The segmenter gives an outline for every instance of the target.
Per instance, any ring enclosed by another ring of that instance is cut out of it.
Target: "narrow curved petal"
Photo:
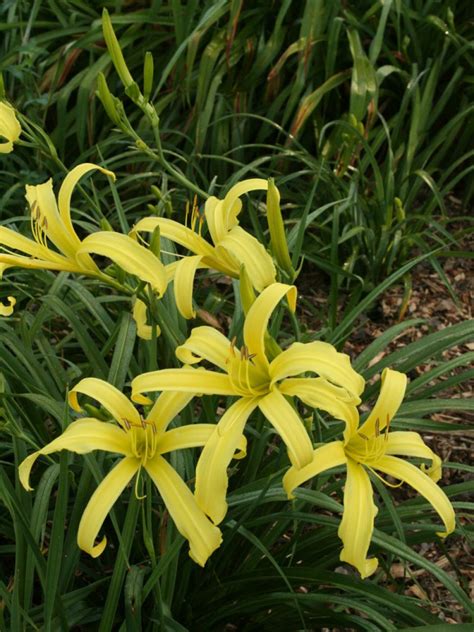
[[[192,493],[185,483],[177,473],[163,457],[158,456],[146,463],[145,468],[155,484],[178,530],[189,542],[190,549],[189,553],[191,558],[200,565],[204,566],[208,558],[220,545],[222,541],[222,536],[220,530],[212,524],[198,506]]]
[[[12,315],[14,311],[14,307],[16,303],[16,298],[12,296],[8,296],[7,298],[9,305],[7,306],[0,302],[0,316],[7,317]]]
[[[370,414],[358,431],[369,437],[375,434],[376,424],[378,427],[378,431],[382,431],[396,414],[403,400],[407,383],[407,377],[403,373],[386,368],[382,371],[380,394]]]
[[[43,183],[38,185],[26,185],[25,190],[25,196],[29,204],[33,218],[37,225],[44,233],[51,242],[68,258],[74,260],[76,250],[80,242],[75,233],[71,234],[67,231],[60,216],[53,188],[52,178]]]
[[[25,458],[19,467],[19,475],[20,481],[24,488],[31,492],[32,488],[29,483],[30,472],[34,463],[39,456],[48,454],[65,449],[80,454],[84,454],[96,450],[101,450],[126,455],[131,455],[131,448],[129,440],[125,432],[116,426],[90,418],[84,418],[73,423],[58,437],[39,450]]]
[[[294,343],[274,359],[268,369],[273,383],[288,377],[294,376],[308,372],[314,372],[336,385],[344,387],[348,394],[347,401],[356,404],[360,402],[359,396],[364,387],[364,379],[351,367],[349,355],[338,352],[330,343],[317,341],[310,343]]]
[[[258,400],[254,399],[243,398],[236,401],[224,414],[215,427],[202,452],[196,467],[196,476],[195,495],[198,505],[211,519],[215,524],[219,524],[223,519],[227,511],[226,495],[228,484],[227,468],[239,447],[245,426],[249,416],[256,408]]]
[[[75,272],[83,272],[82,268],[74,262],[62,257],[59,261],[55,258],[50,260],[38,259],[34,259],[26,256],[18,255],[2,254],[0,251],[0,273],[11,267],[18,267],[28,269],[38,269],[53,270]]]
[[[211,196],[205,201],[204,213],[213,243],[217,246],[222,238],[223,239],[227,232],[227,226],[225,222],[224,212],[222,200],[219,200],[216,196]]]
[[[137,330],[137,335],[144,340],[152,340],[152,335],[153,327],[147,323],[147,306],[141,299],[136,298],[133,305],[132,316],[136,324]],[[157,337],[161,335],[161,328],[156,324],[156,335]]]
[[[252,283],[259,293],[266,287],[275,282],[276,278],[276,270],[272,258],[267,252],[262,244],[254,237],[245,231],[239,226],[234,226],[223,238],[219,243],[219,248],[225,248],[238,261],[239,265],[244,264],[247,272]]]
[[[83,261],[85,253],[96,254],[109,258],[121,268],[127,272],[150,284],[154,291],[160,296],[164,294],[167,284],[167,276],[164,265],[150,250],[139,244],[127,235],[109,231],[99,231],[86,237],[78,250],[76,257],[79,262]]]
[[[174,428],[168,431],[160,438],[158,448],[159,454],[164,454],[173,451],[188,448],[200,447],[205,446],[216,429],[216,424],[201,424],[197,423],[195,424]],[[247,441],[244,435],[241,435],[237,446],[237,450],[234,454],[232,458],[239,459],[246,457],[246,451]]]
[[[141,420],[138,412],[128,398],[120,391],[112,385],[105,381],[97,378],[86,378],[82,380],[71,389],[68,396],[70,406],[77,412],[81,412],[81,408],[78,402],[77,394],[80,393],[92,398],[99,402],[122,427],[126,427],[126,422],[132,425],[141,426]]]
[[[213,327],[205,326],[200,326],[192,329],[191,334],[183,344],[176,348],[176,356],[182,363],[189,364],[195,364],[204,360],[208,361],[227,372],[231,346],[230,341],[221,333]]]
[[[176,306],[184,318],[189,319],[195,318],[196,313],[193,307],[193,294],[194,280],[197,269],[201,267],[202,255],[194,255],[196,256],[185,257],[177,262],[174,272],[174,291]]]
[[[335,441],[317,448],[313,452],[312,461],[302,468],[298,468],[293,464],[283,477],[283,486],[287,494],[289,499],[294,498],[293,492],[295,488],[300,486],[314,477],[326,470],[345,464],[347,460],[344,450],[342,441]]]
[[[267,191],[268,187],[268,180],[257,178],[243,180],[243,181],[236,184],[228,191],[223,200],[224,215],[226,224],[230,229],[235,225],[236,219],[241,210],[241,204],[239,198],[243,195],[250,192],[259,190],[263,191]]]
[[[139,469],[140,465],[140,460],[133,457],[126,457],[120,461],[107,475],[99,485],[91,497],[84,511],[78,528],[77,541],[79,548],[95,558],[101,555],[107,544],[107,539],[105,535],[99,544],[94,545],[99,532],[107,515],[125,488]]]
[[[160,231],[160,236],[168,239],[186,248],[197,255],[209,256],[213,257],[214,249],[206,240],[189,228],[173,220],[162,218],[148,217],[140,220],[133,228],[133,233],[138,232],[147,232],[151,233],[158,227]]]
[[[348,457],[347,462],[347,478],[344,491],[344,508],[342,520],[338,530],[338,534],[344,545],[340,555],[340,560],[349,563],[357,569],[363,579],[374,573],[378,565],[377,558],[366,558],[372,537],[375,519],[378,509],[374,503],[372,486],[368,475],[363,467]]]
[[[144,404],[150,404],[149,398],[140,395],[145,392],[164,391],[170,391],[207,394],[212,395],[235,395],[237,394],[228,375],[205,370],[183,367],[178,369],[167,369],[145,373],[138,376],[132,380],[132,394],[131,398],[134,402]]]
[[[280,283],[273,283],[264,290],[256,299],[250,308],[245,320],[243,331],[243,335],[244,341],[250,353],[255,355],[254,362],[264,368],[269,366],[265,351],[265,335],[270,317],[278,304],[287,295],[290,308],[293,312],[295,310],[297,293],[296,287]]]
[[[385,454],[390,455],[397,455],[427,459],[431,462],[431,466],[424,471],[435,483],[441,478],[442,470],[442,463],[441,458],[432,451],[424,442],[420,435],[414,432],[398,431],[388,433]]]
[[[71,219],[70,207],[72,194],[75,187],[81,178],[91,171],[97,170],[106,175],[115,181],[115,174],[104,168],[92,163],[83,163],[73,168],[65,177],[59,191],[58,198],[58,204],[60,216],[64,225],[72,238],[79,247],[80,241],[74,229]]]
[[[273,391],[259,400],[258,405],[263,414],[276,430],[286,444],[291,462],[299,469],[312,462],[313,455],[313,448],[312,443],[303,422],[296,411],[281,393],[276,388]]]
[[[68,263],[68,259],[57,253],[39,244],[35,241],[24,236],[4,226],[0,226],[0,245],[9,249],[17,250],[24,254],[40,259],[61,263],[63,262]],[[10,254],[8,255],[12,257],[16,255]],[[1,257],[6,256],[1,253]]]
[[[399,480],[406,482],[425,498],[433,507],[441,518],[445,526],[446,531],[436,533],[441,537],[445,537],[455,530],[455,512],[449,499],[440,487],[426,474],[419,468],[408,462],[393,456],[384,456],[374,464],[374,468]]]
[[[346,443],[357,432],[359,417],[357,409],[353,404],[347,402],[347,392],[343,388],[334,385],[323,378],[287,378],[278,385],[279,392],[289,396],[296,396],[308,406],[326,411],[331,415],[337,419],[345,422],[346,426],[344,433],[344,438]]]
[[[154,423],[158,434],[164,432],[169,424],[183,409],[193,398],[197,394],[192,392],[162,392],[158,398],[147,416],[147,421]]]

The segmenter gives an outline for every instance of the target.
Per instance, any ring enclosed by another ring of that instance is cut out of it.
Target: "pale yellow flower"
[[[335,441],[314,449],[312,461],[302,468],[292,466],[284,476],[283,482],[290,499],[294,489],[318,474],[334,467],[345,465],[347,470],[344,494],[344,511],[338,534],[344,544],[340,558],[356,567],[363,578],[375,573],[379,560],[367,557],[378,507],[374,504],[372,487],[367,470],[380,478],[381,473],[407,483],[427,499],[443,520],[446,531],[437,534],[444,538],[455,529],[455,517],[453,508],[447,496],[436,483],[441,477],[441,461],[415,432],[389,432],[389,426],[403,399],[406,387],[406,375],[386,368],[382,375],[382,384],[379,397],[369,416],[360,428],[354,427],[344,441]],[[393,455],[415,457],[431,462],[431,467],[426,471]]]
[[[107,281],[107,276],[101,272],[90,255],[95,254],[101,255],[110,259],[125,271],[149,283],[159,297],[164,293],[168,282],[168,277],[165,268],[158,258],[148,249],[140,245],[129,236],[110,231],[100,231],[80,239],[75,230],[71,218],[71,197],[74,189],[80,179],[91,171],[98,170],[109,177],[115,179],[115,175],[110,171],[92,163],[84,163],[77,166],[65,177],[56,200],[51,179],[43,184],[32,186],[26,185],[26,196],[31,212],[31,227],[32,239],[4,226],[0,226],[0,273],[11,267],[58,270],[100,277]]]
[[[301,468],[312,461],[313,447],[304,423],[290,401],[294,395],[309,406],[319,408],[344,421],[349,432],[357,423],[356,405],[365,382],[351,367],[349,357],[325,342],[295,343],[271,360],[268,356],[265,343],[267,326],[272,313],[280,301],[287,295],[291,310],[295,309],[296,287],[275,282],[266,288],[256,299],[248,311],[243,328],[243,345],[240,351],[223,334],[208,326],[194,328],[188,340],[176,350],[177,357],[187,365],[207,361],[216,366],[221,372],[188,367],[159,370],[137,376],[132,383],[132,400],[141,403],[150,403],[141,393],[153,391],[174,391],[239,397],[221,418],[203,451],[196,469],[196,497],[200,506],[217,524],[224,518],[227,508],[225,499],[228,479],[226,470],[251,413],[258,407],[287,445],[289,457],[296,468]],[[306,377],[306,373],[316,373],[321,377]]]
[[[101,450],[122,455],[122,457],[99,485],[91,497],[84,511],[79,525],[77,538],[79,547],[94,557],[100,556],[106,545],[106,538],[95,544],[97,536],[108,513],[132,478],[143,468],[154,482],[178,530],[189,541],[191,558],[203,567],[213,551],[219,547],[222,539],[220,530],[213,525],[198,506],[190,489],[166,459],[164,455],[176,450],[204,445],[215,430],[213,424],[196,424],[167,429],[170,422],[188,403],[192,396],[186,393],[165,393],[160,396],[146,418],[142,418],[131,402],[115,387],[100,379],[87,378],[80,381],[69,393],[69,402],[74,409],[80,411],[77,394],[84,394],[99,402],[108,412],[118,425],[91,418],[84,418],[70,424],[62,435],[26,458],[19,467],[20,481],[27,490],[31,490],[29,479],[31,468],[38,457],[65,449],[80,454]],[[238,443],[236,458],[245,457],[245,438],[241,437]]]
[[[234,185],[222,200],[212,195],[205,203],[204,216],[200,216],[198,209],[194,206],[191,213],[190,228],[170,219],[158,217],[150,217],[140,220],[133,228],[132,235],[142,232],[152,233],[158,228],[161,236],[167,238],[191,251],[195,255],[183,257],[169,267],[173,272],[175,298],[178,309],[185,318],[193,318],[195,314],[192,297],[194,278],[198,268],[209,268],[221,272],[234,278],[239,278],[241,268],[243,264],[255,289],[259,292],[276,280],[276,271],[272,258],[256,238],[239,226],[238,216],[242,208],[241,196],[251,191],[268,190],[268,181],[263,179],[249,179]],[[207,223],[212,244],[201,236],[201,228],[204,218]]]

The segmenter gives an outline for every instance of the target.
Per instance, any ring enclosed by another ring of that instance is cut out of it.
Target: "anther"
[[[124,418],[122,419],[124,424],[128,431],[129,430],[131,429],[131,425],[129,421],[127,420],[129,419]]]

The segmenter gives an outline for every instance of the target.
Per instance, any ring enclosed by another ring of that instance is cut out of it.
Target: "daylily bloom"
[[[286,294],[291,310],[295,309],[296,287],[276,282],[266,288],[256,299],[248,311],[243,328],[244,344],[239,352],[231,341],[218,331],[208,326],[194,328],[188,340],[176,350],[177,357],[187,365],[207,361],[219,368],[221,372],[202,369],[196,370],[188,366],[149,372],[136,377],[132,382],[132,400],[141,403],[150,403],[141,393],[153,391],[175,391],[239,397],[221,417],[204,449],[197,465],[195,495],[200,506],[217,525],[224,518],[227,508],[225,499],[228,482],[226,470],[250,414],[258,407],[281,437],[288,448],[289,458],[296,468],[301,468],[312,461],[313,447],[304,423],[287,397],[296,396],[309,406],[319,408],[346,422],[349,429],[357,423],[357,410],[355,406],[360,400],[358,396],[363,389],[364,381],[351,367],[349,357],[325,342],[295,343],[271,360],[267,356],[265,346],[266,330],[271,314]],[[318,373],[322,377],[293,377],[308,373]]]
[[[377,508],[374,502],[371,484],[367,470],[378,476],[385,484],[392,486],[379,473],[390,476],[410,485],[428,500],[442,519],[446,530],[437,534],[443,538],[455,529],[455,516],[453,508],[447,496],[436,483],[441,478],[441,460],[423,441],[420,435],[414,432],[397,431],[389,432],[389,426],[403,399],[407,381],[405,374],[386,368],[382,374],[382,383],[379,397],[367,419],[359,428],[354,428],[344,441],[335,441],[316,448],[311,462],[298,470],[294,465],[286,473],[283,480],[284,487],[290,499],[294,489],[318,474],[334,467],[346,465],[347,476],[344,494],[344,511],[338,534],[344,544],[340,557],[341,561],[347,562],[357,568],[363,579],[374,573],[378,565],[377,558],[366,558],[372,535]],[[432,462],[428,470],[422,464],[422,469],[393,455],[415,457]]]
[[[191,214],[191,227],[189,228],[176,221],[159,217],[150,217],[140,220],[133,228],[132,235],[142,232],[152,233],[158,227],[161,236],[167,238],[191,251],[195,255],[184,257],[174,264],[174,289],[177,307],[185,318],[195,317],[192,301],[192,293],[195,274],[198,268],[210,268],[235,278],[239,278],[242,263],[255,289],[259,292],[276,280],[276,271],[272,258],[258,240],[239,226],[238,216],[242,208],[240,196],[251,191],[268,189],[268,181],[263,179],[249,179],[234,185],[222,200],[212,195],[205,203],[204,217],[201,216],[195,202]],[[212,244],[205,240],[201,235],[201,229],[204,218],[207,222]],[[198,232],[194,231],[198,224]]]
[[[31,490],[29,479],[31,468],[38,457],[65,449],[80,454],[101,450],[122,455],[123,456],[99,485],[89,500],[81,519],[77,536],[78,546],[93,557],[100,556],[107,543],[106,536],[96,545],[95,541],[109,511],[132,478],[143,468],[154,482],[178,530],[189,541],[191,558],[202,566],[215,549],[219,547],[222,539],[220,530],[213,525],[198,506],[190,489],[163,455],[176,450],[204,445],[215,430],[213,424],[196,424],[167,429],[170,422],[190,401],[191,395],[180,393],[165,393],[160,396],[144,420],[127,397],[113,386],[102,380],[94,378],[87,378],[80,381],[69,393],[69,402],[74,410],[81,411],[77,397],[79,393],[87,395],[100,403],[119,425],[87,417],[71,423],[62,435],[26,458],[19,467],[20,481],[27,490]],[[245,438],[241,437],[236,448],[241,451],[235,455],[238,459],[245,455]]]
[[[102,231],[91,234],[81,241],[74,229],[71,219],[70,207],[73,190],[80,179],[90,171],[98,170],[115,180],[115,175],[110,171],[92,163],[84,163],[75,167],[65,178],[60,188],[57,202],[53,191],[52,180],[36,186],[26,185],[26,197],[31,210],[31,230],[33,239],[28,238],[4,226],[0,226],[0,273],[10,267],[17,267],[68,271],[107,279],[107,275],[101,272],[89,254],[95,253],[109,258],[126,271],[149,283],[160,296],[164,293],[168,280],[164,266],[153,253],[128,236],[110,231]],[[51,248],[49,242],[58,250]]]
[[[21,127],[14,110],[12,106],[5,102],[0,102],[0,138],[6,139],[6,142],[0,142],[0,153],[10,153],[13,149],[13,145],[18,139],[21,133]]]

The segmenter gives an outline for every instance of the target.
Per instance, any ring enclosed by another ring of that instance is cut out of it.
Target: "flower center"
[[[359,431],[348,443],[345,448],[346,451],[350,457],[359,463],[363,463],[370,466],[376,463],[379,459],[383,457],[386,451],[388,438],[389,424],[385,427],[385,432],[380,432],[378,419],[375,425],[375,432],[373,436],[367,436]]]
[[[240,352],[235,349],[235,338],[231,343],[229,356],[227,360],[227,371],[236,393],[244,397],[249,397],[262,396],[269,392],[270,381],[270,377],[267,372],[256,366],[253,361],[255,354],[251,354],[245,345],[241,348]]]
[[[141,459],[143,465],[155,455],[158,443],[158,433],[154,422],[150,422],[142,418],[141,419],[141,425],[133,424],[127,420],[123,420],[130,439],[132,451],[135,457]]]
[[[31,204],[31,230],[34,240],[41,246],[48,249],[47,239],[46,235],[47,233],[48,225],[47,218],[41,215],[41,212],[37,200],[34,200]]]

